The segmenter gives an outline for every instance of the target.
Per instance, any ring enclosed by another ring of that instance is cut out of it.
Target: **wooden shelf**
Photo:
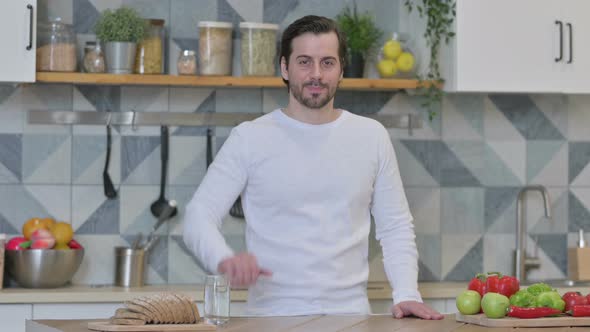
[[[37,72],[36,77],[36,82],[47,83],[61,83],[95,85],[138,85],[181,86],[204,87],[224,87],[257,88],[261,87],[272,88],[283,88],[285,86],[280,77],[245,77],[223,76],[192,76],[158,75],[118,74],[65,73],[63,72]],[[418,80],[408,79],[379,79],[345,78],[340,85],[340,89],[349,90],[389,90],[412,89],[418,88],[420,84]]]

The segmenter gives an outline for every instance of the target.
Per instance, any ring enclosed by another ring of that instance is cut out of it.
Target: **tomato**
[[[585,305],[590,304],[587,297],[583,296],[580,292],[566,292],[562,297],[563,301],[565,301],[565,311],[569,311],[575,305]]]
[[[498,293],[486,293],[482,299],[481,304],[484,314],[489,318],[501,318],[505,317],[508,311],[510,304],[508,297]]]
[[[481,296],[477,291],[473,290],[465,290],[458,295],[456,299],[456,305],[459,312],[463,314],[468,315],[476,314],[480,312],[480,308]]]

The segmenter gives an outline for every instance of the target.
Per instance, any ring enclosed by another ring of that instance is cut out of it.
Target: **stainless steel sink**
[[[545,280],[533,281],[528,280],[520,285],[526,287],[535,283],[542,282],[547,284],[555,288],[578,287],[590,287],[590,281],[575,281],[567,279],[553,279],[549,280]]]

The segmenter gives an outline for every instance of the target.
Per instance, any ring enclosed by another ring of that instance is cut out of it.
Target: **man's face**
[[[310,109],[319,109],[323,107],[333,100],[339,82],[342,78],[342,72],[338,52],[338,38],[334,32],[316,34],[310,33],[306,33],[297,37],[292,40],[292,52],[290,56],[288,68],[283,58],[281,62],[281,71],[283,78],[289,81],[289,87],[291,95],[301,104]]]

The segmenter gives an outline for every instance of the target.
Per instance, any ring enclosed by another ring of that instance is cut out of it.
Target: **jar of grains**
[[[87,41],[84,50],[83,67],[84,71],[90,73],[101,73],[105,72],[105,61],[103,52],[101,47],[99,43],[92,41]]]
[[[134,72],[141,74],[164,74],[164,54],[165,28],[164,29],[165,21],[161,19],[148,19],[146,34],[143,40],[137,45],[136,58]]]
[[[199,31],[199,69],[201,75],[218,75],[227,76],[232,74],[232,23],[226,22],[203,21],[198,23]]]
[[[177,61],[177,71],[179,75],[195,75],[197,70],[195,51],[191,50],[184,50],[180,55]]]
[[[243,76],[274,76],[276,71],[277,31],[279,26],[275,24],[270,24],[247,22],[243,22],[239,24],[241,35],[241,70]]]
[[[44,23],[39,23],[38,29],[36,59],[36,67],[38,71],[48,71],[71,72],[75,71],[77,66],[76,49],[76,38],[71,26],[62,22],[60,18]]]

